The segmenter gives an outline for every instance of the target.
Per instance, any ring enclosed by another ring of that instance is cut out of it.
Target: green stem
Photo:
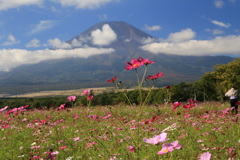
[[[139,103],[141,107],[142,105],[142,97],[141,84],[139,77],[139,75],[136,67],[135,70],[138,83],[138,89],[139,91],[140,103]]]
[[[144,103],[143,101],[143,106],[144,106],[147,100],[150,95],[151,92],[154,87],[154,84],[150,89],[146,97]]]

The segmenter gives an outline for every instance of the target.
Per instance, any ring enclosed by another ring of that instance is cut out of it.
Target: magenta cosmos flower
[[[163,76],[163,73],[158,73],[158,74],[151,76],[150,75],[146,78],[149,79],[153,80]]]
[[[155,61],[149,61],[148,59],[144,59],[141,57],[137,58],[139,59],[132,59],[131,62],[127,62],[125,68],[125,69],[130,70],[135,69],[145,64],[146,65],[155,63]]]
[[[139,57],[137,60],[141,63],[145,64],[146,65],[155,63],[157,61],[149,61],[146,57],[146,59],[141,58],[143,57]]]
[[[113,78],[107,81],[108,82],[115,82],[115,81],[117,77],[115,75]]]
[[[89,101],[93,99],[94,95],[89,95],[87,98],[88,102]]]
[[[155,145],[159,143],[166,142],[164,141],[170,140],[165,137],[167,137],[167,133],[164,132],[159,135],[156,135],[152,138],[148,139],[144,138],[143,140],[144,142],[149,143]]]
[[[145,63],[140,62],[136,59],[132,59],[131,62],[127,62],[125,68],[125,69],[130,70],[137,68],[143,65]]]
[[[166,143],[162,145],[162,149],[157,153],[160,155],[170,152],[171,152],[176,149],[179,149],[183,146],[180,144],[178,144],[178,141],[175,141],[171,143]]]
[[[68,102],[72,102],[76,101],[76,96],[70,96],[67,98]]]

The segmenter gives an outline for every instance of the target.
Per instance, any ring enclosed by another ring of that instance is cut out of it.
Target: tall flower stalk
[[[67,98],[68,102],[72,103],[71,104],[72,109],[74,107],[74,103],[76,100],[76,96],[70,96]]]
[[[118,81],[120,82],[116,83],[116,78],[118,77],[115,76],[111,79],[106,81],[108,82],[112,83],[110,82],[114,83],[115,86],[117,90],[121,90],[122,88],[122,81]],[[130,100],[126,94],[127,93],[123,92],[124,95],[128,101],[130,105],[131,107],[132,105],[132,104]]]
[[[87,107],[90,107],[91,103],[91,99],[92,100],[94,96],[95,95],[91,94],[91,90],[89,88],[88,90],[84,90],[82,93],[83,96],[86,96],[87,103]]]
[[[131,62],[127,62],[125,68],[126,70],[130,70],[134,69],[136,74],[138,85],[139,96],[140,98],[140,103],[139,101],[140,106],[143,106],[144,103],[143,102],[142,90],[143,82],[144,82],[147,71],[148,65],[151,64],[155,63],[155,61],[149,61],[148,59],[144,59],[141,57],[137,58],[139,59],[132,59]],[[144,65],[145,65],[145,69],[142,77],[141,79],[138,73],[138,68]]]
[[[131,62],[127,62],[125,68],[127,70],[133,70],[134,68],[136,75],[138,84],[139,98],[140,98],[139,103],[140,107],[143,107],[145,104],[147,99],[150,94],[152,89],[153,89],[156,82],[157,81],[155,80],[163,75],[163,73],[158,73],[157,75],[151,76],[146,77],[148,66],[150,64],[152,64],[156,62],[154,61],[149,61],[148,59],[144,59],[141,57],[137,58],[139,59],[132,59]],[[150,90],[144,102],[142,92],[143,82],[148,79],[149,79],[153,81],[153,85]],[[134,146],[134,150],[136,149],[138,156],[139,154],[139,149],[142,143],[141,144],[141,139],[137,138],[138,139],[133,139],[133,141],[136,146],[135,148]],[[139,75],[138,70],[138,68],[142,66],[145,66],[145,69],[141,78]],[[109,80],[107,81],[109,82],[113,82],[118,89],[119,87],[119,83],[115,83],[116,77],[116,76]],[[138,125],[139,124],[141,115],[143,114],[143,109],[141,109],[141,111],[137,120]],[[140,127],[138,127],[137,130],[138,135],[140,135]],[[127,95],[124,93],[128,100],[130,104],[132,104],[131,103]],[[130,135],[132,135],[132,133],[130,130]],[[123,123],[122,125],[125,127]],[[122,84],[121,82],[120,84]]]

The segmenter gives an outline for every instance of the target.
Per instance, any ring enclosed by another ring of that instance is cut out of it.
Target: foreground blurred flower
[[[68,102],[72,102],[76,101],[76,96],[70,96],[67,98]]]
[[[171,152],[176,149],[179,149],[183,146],[180,144],[178,144],[178,141],[175,141],[171,143],[166,143],[162,145],[162,148],[157,154],[161,155],[166,153]]]
[[[200,160],[210,160],[211,156],[211,153],[207,152],[206,152],[202,154],[201,155],[199,159]]]
[[[159,135],[156,135],[152,138],[148,139],[144,138],[143,141],[147,143],[155,145],[159,143],[166,142],[164,141],[170,140],[165,137],[167,137],[167,133],[164,132]]]

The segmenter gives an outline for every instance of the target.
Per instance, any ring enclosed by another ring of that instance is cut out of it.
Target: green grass
[[[167,159],[172,160],[192,160],[197,159],[203,152],[209,152],[212,154],[211,159],[224,160],[231,158],[239,159],[240,155],[240,139],[239,122],[235,120],[240,116],[228,114],[223,115],[222,111],[229,107],[229,104],[224,104],[216,102],[208,102],[204,103],[199,103],[193,108],[186,110],[181,106],[173,113],[171,104],[155,106],[146,106],[142,107],[136,106],[100,106],[87,108],[76,106],[73,108],[61,110],[51,109],[53,110],[30,110],[22,112],[17,115],[0,113],[1,128],[0,133],[1,142],[0,149],[0,157],[5,160],[18,160],[37,159],[46,159],[49,150],[58,151],[56,158],[62,160],[67,159],[94,159],[92,160],[102,159],[107,160],[112,158],[120,159],[163,160]],[[182,144],[182,148],[162,155],[156,154],[161,150],[163,142],[157,145],[148,144],[144,142],[143,138],[151,139],[154,135],[158,135],[165,129],[175,123],[178,125],[172,130],[166,130],[168,141],[163,143],[170,143],[177,140]],[[128,146],[132,146],[136,148],[133,152],[129,152]],[[156,115],[156,119],[150,123],[146,122],[152,118]],[[234,150],[230,153],[227,152],[234,146]],[[186,118],[183,117],[187,114],[191,115]],[[42,120],[46,120],[46,123],[41,123]],[[34,149],[30,149],[34,146],[39,146]],[[79,137],[76,141],[72,139]],[[65,146],[64,150],[59,148]],[[106,115],[111,115],[106,119]]]

